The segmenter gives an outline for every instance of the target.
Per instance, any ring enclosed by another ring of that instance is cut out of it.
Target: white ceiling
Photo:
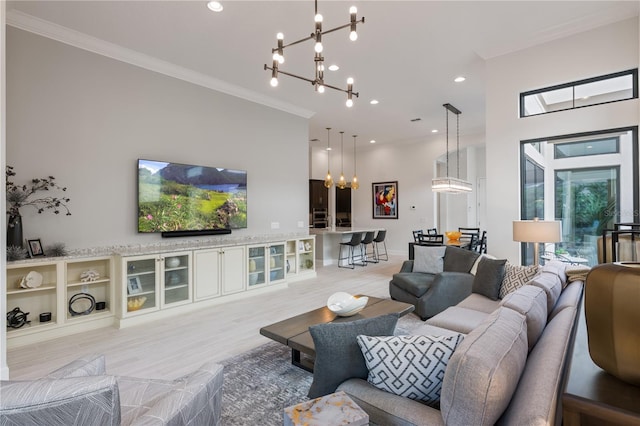
[[[271,48],[276,46],[276,32],[284,32],[286,43],[308,36],[313,30],[314,1],[258,1],[222,0],[224,11],[216,14],[208,10],[204,1],[11,1],[6,4],[9,15],[15,10],[207,75],[256,93],[312,112],[309,138],[321,140],[315,144],[326,144],[326,127],[333,127],[332,140],[338,141],[337,131],[359,135],[358,142],[374,139],[381,143],[430,139],[432,129],[444,130],[445,112],[441,104],[449,102],[461,110],[461,134],[483,133],[485,120],[484,61],[489,58],[639,15],[639,1],[319,1],[318,8],[324,17],[324,30],[349,22],[348,8],[355,4],[366,22],[358,27],[359,40],[350,43],[346,29],[325,35],[323,40],[326,64],[338,63],[340,71],[325,73],[325,83],[343,87],[348,76],[355,78],[354,91],[361,93],[352,109],[345,108],[346,94],[331,90],[317,95],[309,83],[281,75],[278,88],[269,86],[270,72],[263,69],[265,63],[271,65]],[[313,45],[310,41],[285,50],[286,61],[280,69],[313,78]],[[454,84],[453,79],[461,74],[468,79]],[[370,99],[380,100],[378,105],[370,105]]]

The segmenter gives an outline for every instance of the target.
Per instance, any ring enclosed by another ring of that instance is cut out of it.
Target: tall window
[[[545,248],[548,257],[557,256],[570,262],[591,265],[597,264],[597,240],[601,237],[603,229],[611,228],[614,223],[640,223],[640,200],[639,189],[640,182],[638,134],[638,127],[633,127],[553,137],[521,142],[521,219],[543,218],[562,221],[562,241],[547,244]],[[523,244],[523,260],[529,264],[532,260],[532,246]]]

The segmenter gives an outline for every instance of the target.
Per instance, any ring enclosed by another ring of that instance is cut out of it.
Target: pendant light
[[[345,179],[343,171],[344,169],[344,158],[343,139],[344,131],[340,131],[342,132],[339,132],[341,136],[341,172],[339,180],[337,184],[336,185],[337,188],[341,189],[345,189],[347,185],[347,183]]]
[[[333,184],[333,180],[331,176],[330,169],[330,153],[331,149],[330,144],[330,132],[331,128],[326,128],[327,132],[328,132],[327,141],[327,157],[328,171],[324,181],[324,185],[326,188],[330,188]]]
[[[442,105],[446,110],[446,177],[436,178],[432,179],[432,192],[441,192],[454,194],[467,193],[472,191],[472,184],[466,180],[460,179],[459,174],[460,157],[459,144],[459,116],[462,112],[450,104],[449,103]],[[449,112],[455,114],[457,119],[457,172],[456,177],[451,177],[449,174]]]
[[[353,135],[354,141],[354,175],[352,179],[351,185],[351,189],[353,190],[357,190],[359,188],[359,184],[356,172],[356,141],[357,135]]]

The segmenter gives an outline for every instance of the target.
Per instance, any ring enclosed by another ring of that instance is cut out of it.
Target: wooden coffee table
[[[290,347],[292,352],[292,364],[313,373],[313,365],[315,357],[315,349],[312,337],[309,332],[309,327],[314,325],[337,322],[347,322],[367,318],[371,318],[387,314],[396,313],[403,316],[411,312],[415,309],[414,305],[387,299],[382,299],[370,296],[368,302],[364,309],[357,314],[349,317],[340,317],[333,313],[325,306],[264,327],[260,329],[260,334]],[[300,357],[304,353],[307,357]]]

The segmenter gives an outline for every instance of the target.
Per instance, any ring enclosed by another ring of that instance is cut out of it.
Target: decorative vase
[[[22,219],[20,213],[15,215],[10,215],[7,227],[7,246],[12,246],[23,247],[23,236]]]
[[[249,262],[249,271],[251,272],[255,272],[256,270],[256,263],[254,259],[250,259]]]
[[[585,312],[588,340],[589,353],[595,364],[614,376],[626,382],[636,385],[640,385],[640,330],[637,326],[640,322],[640,311],[638,307],[640,300],[640,263],[621,262],[598,265],[592,268],[587,277],[585,287]]]

